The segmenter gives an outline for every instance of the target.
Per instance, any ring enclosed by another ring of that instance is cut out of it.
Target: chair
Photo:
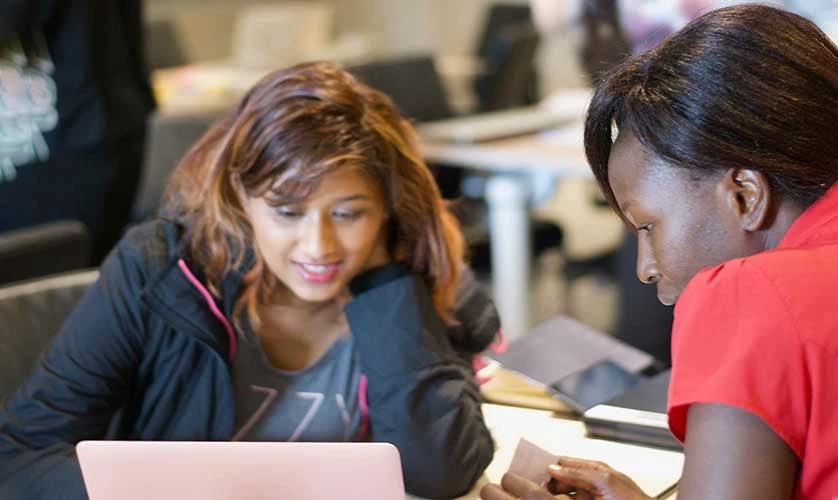
[[[427,55],[415,55],[400,58],[377,60],[349,67],[349,71],[367,84],[387,94],[399,108],[403,115],[418,122],[424,122],[451,118],[454,114],[449,104],[445,90],[435,66],[433,58]]]
[[[537,33],[528,26],[510,26],[505,28],[495,41],[493,52],[486,59],[487,72],[476,80],[475,85],[481,112],[508,109],[532,104],[537,100],[533,90],[534,80],[534,63],[539,41]]]
[[[504,27],[511,25],[517,25],[531,23],[532,18],[530,6],[526,4],[495,4],[490,7],[488,12],[485,24],[480,36],[476,51],[479,57],[486,57],[489,51],[493,40]]]
[[[491,7],[477,49],[477,55],[485,64],[486,70],[474,82],[475,91],[478,97],[478,106],[480,111],[488,111],[506,109],[535,103],[538,98],[535,58],[539,42],[539,37],[532,23],[529,5],[496,4]]]
[[[395,59],[373,61],[365,64],[353,66],[348,69],[362,81],[388,95],[404,116],[417,122],[445,119],[453,116],[445,91],[431,57],[426,54]],[[443,196],[448,199],[457,199],[451,210],[461,223],[462,231],[470,249],[471,265],[477,271],[483,273],[490,269],[490,254],[487,212],[484,201],[477,198],[464,198],[460,188],[464,177],[462,167],[443,165],[430,165]],[[532,238],[536,256],[544,249],[559,245],[562,240],[561,230],[553,224],[534,220]]]
[[[154,113],[149,122],[149,131],[140,183],[132,212],[132,219],[136,222],[143,221],[156,215],[172,170],[177,164],[186,152],[223,113],[219,108],[204,111],[175,113]]]
[[[80,221],[69,220],[54,222],[6,232],[0,235],[0,285],[83,268],[90,265],[91,253],[91,239],[87,228]]]
[[[28,281],[0,288],[0,402],[12,393],[29,375],[34,367],[39,355],[76,305],[90,285],[98,278],[98,270],[85,270]]]
[[[348,70],[365,83],[387,94],[398,108],[402,115],[418,123],[449,118],[455,116],[449,104],[445,90],[435,66],[433,58],[427,55],[415,55],[399,58],[378,60],[348,67]],[[460,196],[460,185],[463,175],[461,168],[443,165],[432,165],[431,167],[444,198],[455,198]]]

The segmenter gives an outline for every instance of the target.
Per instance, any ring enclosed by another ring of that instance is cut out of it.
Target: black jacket
[[[100,277],[67,320],[27,383],[6,401],[0,413],[0,498],[86,498],[73,445],[83,439],[176,440],[229,440],[234,432],[235,406],[229,356],[232,340],[201,294],[187,278],[178,261],[185,258],[180,249],[182,227],[175,222],[160,220],[132,229],[103,264]],[[428,289],[418,277],[398,271],[397,265],[373,270],[352,281],[355,297],[344,309],[369,383],[367,391],[371,440],[393,442],[400,450],[407,489],[415,495],[447,498],[466,492],[492,459],[493,443],[481,415],[479,391],[469,364],[471,354],[485,348],[498,330],[497,316],[490,301],[467,273],[460,290],[456,314],[461,326],[447,329],[435,313]],[[242,278],[234,273],[224,281],[217,307],[229,318]]]

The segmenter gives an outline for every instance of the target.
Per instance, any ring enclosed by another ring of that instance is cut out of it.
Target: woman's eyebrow
[[[336,201],[339,202],[345,202],[370,199],[370,196],[369,196],[365,194],[352,194],[354,195],[350,195],[338,198]]]

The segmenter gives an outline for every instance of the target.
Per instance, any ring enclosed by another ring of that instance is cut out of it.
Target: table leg
[[[494,299],[500,315],[503,329],[510,341],[529,330],[529,291],[531,250],[528,205],[530,186],[527,177],[499,176],[489,178],[486,188],[486,198],[489,209],[492,273]]]

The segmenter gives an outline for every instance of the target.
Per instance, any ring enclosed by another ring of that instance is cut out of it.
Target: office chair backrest
[[[150,119],[148,139],[146,143],[140,184],[132,212],[132,218],[136,223],[156,216],[172,171],[186,152],[225,111],[216,109],[204,111],[177,113],[154,113]]]
[[[492,41],[509,25],[532,24],[531,8],[526,4],[495,4],[490,7],[486,16],[486,21],[477,46],[476,52],[479,58],[483,58],[487,56]]]
[[[25,282],[0,288],[0,401],[13,392],[28,376],[34,367],[40,353],[59,329],[64,321],[89,287],[98,277],[98,270],[84,270]]]
[[[89,266],[91,257],[91,241],[89,233],[83,223],[73,220],[53,222],[7,232],[0,234],[0,285],[83,268]]]
[[[375,61],[347,68],[362,81],[388,95],[399,109],[402,115],[417,122],[433,121],[452,117],[453,113],[449,104],[446,93],[431,57],[423,55]]]
[[[432,57],[425,55],[416,55],[399,58],[375,61],[347,68],[358,78],[365,83],[388,95],[397,107],[403,116],[417,123],[445,119],[454,115]],[[455,197],[459,195],[462,176],[461,169],[453,167],[432,165],[431,169],[444,197]]]
[[[482,112],[507,109],[532,104],[537,98],[533,95],[535,82],[535,59],[539,42],[539,35],[529,24],[507,25],[490,44],[486,58],[487,72],[475,82],[480,108]]]

